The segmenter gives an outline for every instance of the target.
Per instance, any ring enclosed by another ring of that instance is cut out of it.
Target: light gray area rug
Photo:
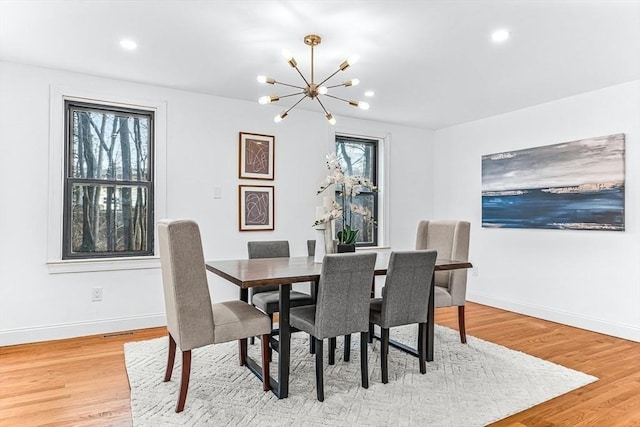
[[[167,338],[125,344],[125,360],[131,387],[131,407],[134,426],[297,426],[483,426],[597,380],[595,377],[469,336],[467,344],[460,344],[458,332],[436,325],[434,361],[427,363],[427,373],[421,376],[416,358],[391,348],[389,356],[389,384],[381,384],[380,373],[380,343],[376,340],[369,347],[370,388],[364,389],[360,386],[359,335],[352,336],[351,362],[342,361],[342,339],[338,338],[335,366],[328,366],[325,353],[325,402],[316,401],[314,368],[315,360],[308,350],[308,337],[302,333],[292,334],[292,344],[289,398],[278,400],[271,392],[263,393],[260,381],[247,369],[238,365],[237,341],[194,350],[192,354],[192,374],[184,412],[175,414],[181,368],[178,354],[171,382],[162,383],[166,364]],[[392,329],[391,338],[408,343],[415,343],[416,326]],[[259,361],[259,341],[248,350]],[[276,352],[271,367],[273,376],[276,371]]]

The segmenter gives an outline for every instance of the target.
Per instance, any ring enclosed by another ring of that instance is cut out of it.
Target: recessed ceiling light
[[[364,93],[364,95],[367,97],[372,97],[376,94],[375,93],[373,90],[369,90]]]
[[[132,40],[128,39],[124,39],[120,41],[120,43],[121,47],[127,50],[135,50],[137,47],[137,43]]]
[[[500,29],[493,32],[491,37],[493,41],[498,43],[506,41],[510,37],[510,33],[508,30],[504,29]]]

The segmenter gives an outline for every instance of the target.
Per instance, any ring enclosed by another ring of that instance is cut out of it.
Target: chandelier
[[[278,101],[283,98],[301,95],[300,99],[287,109],[275,116],[274,120],[276,123],[282,121],[288,114],[295,107],[306,98],[315,99],[319,104],[324,112],[326,117],[330,124],[334,125],[336,121],[332,114],[326,109],[320,97],[323,96],[343,101],[351,105],[365,110],[369,109],[369,104],[365,102],[353,100],[348,100],[328,93],[330,89],[341,87],[355,86],[359,84],[359,79],[354,79],[348,80],[342,83],[328,86],[324,85],[338,73],[346,69],[358,60],[358,56],[354,55],[340,64],[337,70],[320,82],[316,83],[314,72],[314,47],[321,43],[321,37],[314,34],[304,36],[304,43],[310,47],[311,51],[311,70],[310,81],[305,77],[299,69],[296,61],[288,51],[283,50],[283,53],[289,65],[296,70],[304,82],[305,86],[300,86],[277,81],[273,78],[262,76],[257,77],[258,82],[274,85],[278,84],[289,87],[298,89],[301,91],[283,95],[262,96],[257,100],[261,104],[266,104]]]

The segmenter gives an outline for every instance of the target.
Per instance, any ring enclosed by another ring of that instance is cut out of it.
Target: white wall
[[[434,216],[445,218],[464,218],[472,222],[470,255],[477,270],[478,276],[469,275],[468,299],[474,301],[550,320],[629,339],[640,341],[640,232],[639,228],[640,170],[640,82],[634,81],[490,118],[440,130],[435,133],[434,162]],[[625,210],[626,232],[481,228],[481,155],[552,144],[624,132],[626,139],[626,200]]]
[[[159,268],[98,272],[50,274],[47,264],[50,90],[52,86],[128,99],[148,99],[167,104],[166,195],[166,214],[172,218],[194,218],[201,225],[205,255],[209,259],[246,257],[246,241],[256,239],[288,239],[294,256],[306,254],[306,240],[315,236],[311,224],[321,199],[314,194],[325,173],[324,155],[331,150],[332,131],[321,114],[295,110],[280,124],[273,123],[272,118],[280,109],[254,103],[88,76],[79,74],[4,62],[0,62],[0,344],[4,345],[163,325],[164,311]],[[428,169],[434,132],[381,123],[337,117],[338,125],[334,130],[388,138],[389,146],[390,245],[399,249],[413,248],[416,221],[431,216],[431,175]],[[274,232],[237,232],[238,135],[240,131],[275,135],[276,159],[275,171],[276,225]],[[213,298],[217,301],[237,298],[237,288],[209,274]],[[91,287],[103,287],[103,302],[91,303],[90,292]],[[216,185],[222,188],[222,199],[213,199],[213,189]]]

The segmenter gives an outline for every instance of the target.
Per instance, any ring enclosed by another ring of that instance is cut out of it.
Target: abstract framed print
[[[239,132],[239,178],[246,179],[274,180],[274,166],[275,140],[275,136]]]
[[[239,185],[239,231],[259,231],[274,230],[275,219],[274,216],[274,186],[259,186]]]

